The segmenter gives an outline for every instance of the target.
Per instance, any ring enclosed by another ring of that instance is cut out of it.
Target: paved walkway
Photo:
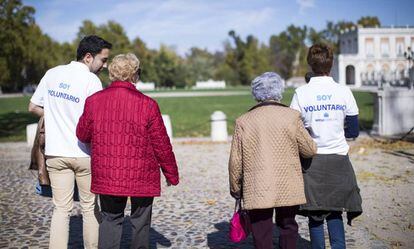
[[[252,238],[241,244],[230,243],[227,237],[229,221],[235,204],[228,193],[228,180],[227,165],[230,143],[212,143],[201,141],[192,142],[177,140],[174,145],[181,175],[181,183],[175,187],[163,187],[163,196],[155,199],[151,235],[151,248],[252,248]],[[29,151],[25,143],[2,143],[0,147],[0,216],[0,248],[47,248],[52,204],[51,199],[33,194],[36,179],[33,173],[27,170],[28,165]],[[393,202],[391,208],[396,206],[402,216],[402,221],[390,215],[396,212],[387,209],[387,215],[383,216],[381,191],[375,196],[367,196],[367,193],[379,185],[376,179],[371,179],[372,174],[364,173],[370,171],[366,164],[375,165],[391,164],[394,168],[394,173],[398,174],[400,167],[403,172],[413,172],[414,159],[410,156],[392,155],[376,149],[372,151],[366,146],[356,148],[353,157],[357,174],[363,173],[360,184],[364,200],[364,208],[370,211],[354,221],[354,227],[346,226],[347,242],[348,248],[389,248],[393,245],[402,245],[398,248],[413,248],[412,239],[413,231],[404,232],[397,229],[407,223],[414,224],[412,206],[413,196],[403,191],[399,194],[393,186],[389,184],[389,190],[393,190],[393,201],[401,203],[399,208]],[[81,217],[78,203],[72,215],[69,248],[82,248]],[[300,229],[299,248],[310,248],[306,218],[297,216]],[[383,226],[394,231],[397,239],[390,239],[375,230],[375,225],[381,226],[382,222]],[[128,248],[130,241],[130,223],[126,220],[121,248]],[[408,177],[404,183],[409,191],[414,186],[412,177]],[[274,243],[277,244],[277,229],[275,229]],[[382,195],[389,196],[391,192],[387,193],[382,191]],[[374,153],[375,157],[370,156]]]
[[[6,93],[8,94],[0,94],[0,98],[10,98],[21,97],[25,96],[21,93],[10,93],[12,94]]]

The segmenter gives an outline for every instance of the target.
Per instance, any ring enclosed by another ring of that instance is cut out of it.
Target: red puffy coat
[[[178,169],[170,141],[166,131],[158,105],[156,101],[144,95],[136,89],[134,85],[128,82],[115,81],[107,88],[94,94],[86,99],[84,111],[78,122],[76,133],[79,140],[91,144],[91,158],[92,180],[91,190],[93,193],[120,196],[132,196],[151,197],[160,195],[160,169],[171,184],[175,185],[179,183]]]

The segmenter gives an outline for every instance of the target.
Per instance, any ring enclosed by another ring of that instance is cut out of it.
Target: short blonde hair
[[[109,77],[111,81],[127,81],[132,82],[135,78],[140,65],[140,62],[138,58],[132,53],[129,53],[125,54],[121,54],[117,55],[113,58],[111,63],[108,68],[109,72]]]

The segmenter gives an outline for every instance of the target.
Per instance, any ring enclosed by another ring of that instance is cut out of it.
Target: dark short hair
[[[328,46],[324,44],[316,44],[312,46],[309,49],[307,57],[307,61],[308,65],[312,68],[312,71],[316,74],[320,75],[325,74],[329,74],[331,70],[333,63],[333,54],[332,49]]]
[[[78,61],[83,59],[87,53],[89,53],[94,57],[95,55],[100,53],[104,48],[111,49],[113,45],[100,37],[95,35],[88,35],[90,36],[85,36],[80,42],[77,49],[77,59]]]

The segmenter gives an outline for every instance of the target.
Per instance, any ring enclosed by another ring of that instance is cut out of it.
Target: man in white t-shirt
[[[29,103],[29,111],[39,116],[45,116],[45,146],[46,164],[50,179],[53,196],[54,209],[51,223],[49,248],[67,248],[69,236],[69,225],[70,215],[73,205],[74,182],[76,181],[78,187],[83,219],[83,235],[85,248],[98,248],[98,224],[95,214],[95,195],[90,192],[91,174],[89,151],[87,145],[80,142],[76,136],[76,128],[79,118],[83,112],[85,100],[89,96],[102,89],[102,85],[97,75],[106,65],[112,44],[97,36],[92,35],[85,37],[81,40],[77,49],[77,60],[65,65],[61,65],[48,70],[41,80]]]

